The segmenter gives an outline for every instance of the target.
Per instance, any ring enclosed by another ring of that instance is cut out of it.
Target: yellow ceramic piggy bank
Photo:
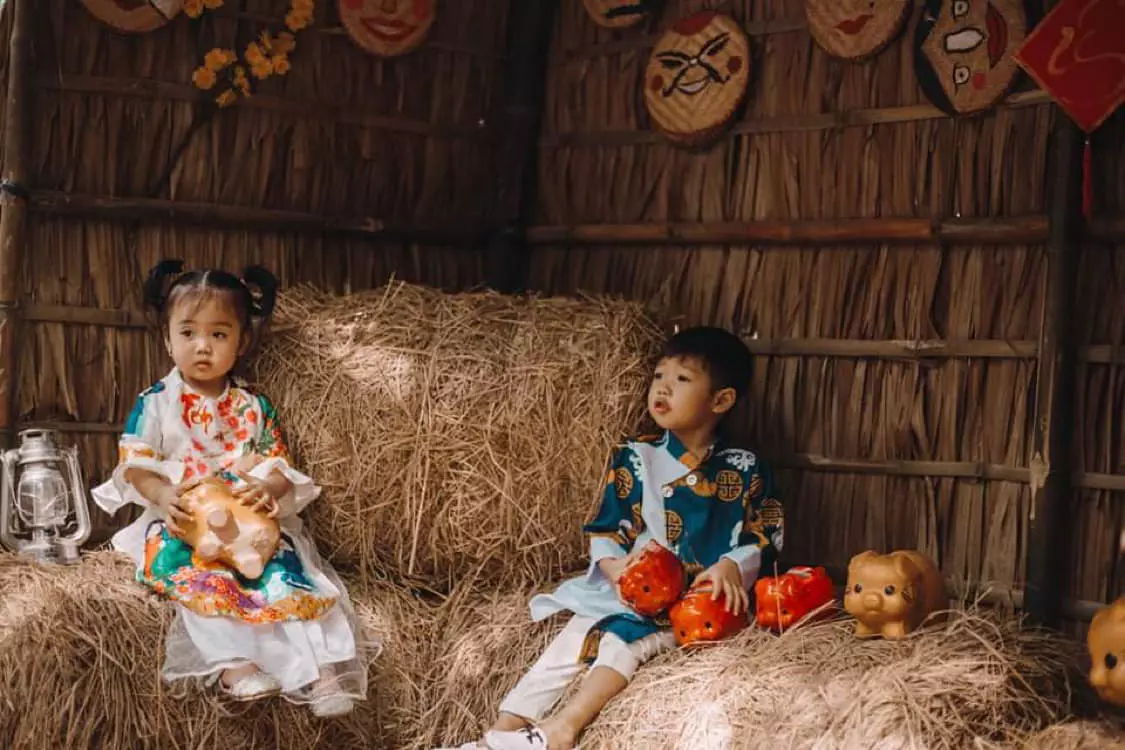
[[[1093,619],[1087,635],[1087,644],[1092,663],[1089,675],[1089,681],[1104,701],[1117,706],[1125,707],[1125,597],[1121,597],[1110,605],[1100,610]]]
[[[928,557],[914,550],[901,550],[882,555],[869,550],[861,553],[851,559],[848,569],[848,579],[844,599],[844,609],[856,618],[856,637],[882,636],[888,638],[901,638],[916,629],[931,613],[946,609],[948,605],[943,580],[937,567]]]
[[[185,493],[183,497],[190,509],[192,520],[181,524],[184,532],[182,537],[202,560],[220,562],[236,570],[246,578],[255,579],[261,576],[266,565],[275,553],[280,541],[280,529],[277,521],[238,502],[231,490],[224,482],[214,478],[205,480]]]

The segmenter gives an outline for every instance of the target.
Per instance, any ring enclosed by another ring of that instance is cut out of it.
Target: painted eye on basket
[[[959,86],[968,83],[970,76],[970,70],[967,66],[961,65],[954,66],[953,75],[954,83]]]
[[[952,15],[954,19],[959,19],[967,15],[970,9],[970,4],[969,0],[954,0],[952,11]]]

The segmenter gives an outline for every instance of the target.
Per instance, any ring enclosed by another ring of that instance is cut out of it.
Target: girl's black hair
[[[170,313],[180,301],[191,297],[200,298],[212,294],[221,295],[232,307],[245,332],[254,331],[255,325],[266,322],[274,309],[278,285],[276,277],[264,267],[255,265],[245,268],[239,276],[217,269],[204,269],[185,272],[183,260],[165,259],[156,264],[150,271],[144,286],[144,301],[146,306],[155,312],[162,326],[167,322]]]

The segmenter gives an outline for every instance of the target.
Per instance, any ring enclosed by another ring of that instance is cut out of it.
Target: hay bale
[[[1021,750],[1108,750],[1112,749],[1125,750],[1125,729],[1120,718],[1116,719],[1105,718],[1099,720],[1089,719],[1070,721],[1052,726],[1030,737],[1022,746]]]
[[[331,733],[321,745],[326,748],[359,747],[402,748],[407,746],[420,716],[427,710],[427,683],[438,642],[435,636],[438,607],[389,582],[380,580],[347,580],[346,584],[358,617],[367,634],[379,639],[382,644],[381,650],[369,654],[368,702],[357,707],[352,722],[331,724]]]
[[[312,506],[309,518],[320,548],[338,565],[388,573],[408,583],[447,593],[455,581],[507,586],[555,579],[580,563],[585,551],[580,528],[597,503],[610,449],[641,417],[650,359],[660,335],[639,304],[601,299],[578,300],[504,296],[494,293],[449,294],[419,286],[395,283],[377,290],[339,298],[304,286],[282,294],[275,315],[275,329],[256,362],[256,377],[275,402],[303,467],[327,488],[324,497]]]
[[[840,620],[798,628],[776,638],[755,628],[728,642],[696,653],[674,652],[645,665],[625,692],[611,702],[582,738],[583,750],[629,747],[687,750],[754,750],[772,748],[831,750],[878,747],[882,750],[957,749],[1015,744],[1068,714],[1071,690],[1082,689],[1083,677],[1074,667],[1079,663],[1080,646],[1059,636],[1021,628],[1015,620],[973,611],[955,613],[947,624],[902,641],[858,641],[852,634],[853,622]]]
[[[442,646],[435,655],[428,688],[432,707],[417,723],[418,731],[404,750],[427,750],[441,746],[454,746],[479,737],[495,719],[500,701],[538,657],[567,621],[565,617],[557,617],[538,624],[529,620],[528,603],[535,590],[528,588],[514,592],[477,594],[462,588],[444,603],[439,614],[438,639]]]
[[[280,750],[345,747],[388,747],[392,728],[379,725],[382,715],[395,716],[395,709],[382,706],[380,692],[351,716],[331,721],[318,720],[307,709],[276,700],[240,704],[223,699],[214,689],[203,692],[191,686],[170,688],[160,679],[164,637],[173,609],[132,581],[133,565],[127,558],[107,551],[87,555],[80,566],[41,566],[10,555],[0,556],[0,585],[4,606],[0,613],[0,747],[23,750],[88,747],[123,748],[193,748],[273,747]],[[411,597],[393,589],[362,591],[361,615],[378,630],[381,622],[411,618]],[[393,636],[387,639],[405,653],[418,646]],[[376,656],[372,683],[379,685],[382,664]]]

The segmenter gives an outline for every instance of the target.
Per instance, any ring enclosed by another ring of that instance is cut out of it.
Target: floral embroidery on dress
[[[321,594],[309,579],[291,541],[284,534],[278,550],[258,579],[248,580],[220,563],[199,560],[190,546],[171,534],[163,522],[157,520],[149,526],[145,541],[145,561],[137,576],[138,580],[162,596],[175,600],[200,615],[230,617],[254,624],[316,619],[336,603],[336,597]]]

